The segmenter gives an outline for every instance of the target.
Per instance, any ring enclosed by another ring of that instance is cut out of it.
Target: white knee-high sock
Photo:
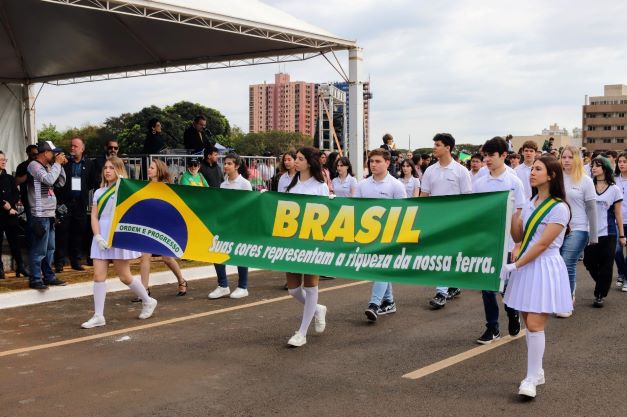
[[[148,295],[146,290],[138,277],[133,277],[132,282],[128,285],[131,290],[132,290],[134,294],[142,300],[142,302],[148,302],[150,298]]]
[[[95,315],[104,316],[104,309],[106,294],[106,282],[94,282],[93,289],[94,305],[94,309]]]
[[[304,306],[303,317],[299,331],[303,337],[307,335],[307,331],[314,316],[316,311],[317,306],[318,294],[318,286],[314,287],[305,287],[303,290],[305,294],[305,301]]]
[[[531,378],[534,379],[538,377],[541,369],[542,369],[542,364],[545,347],[545,335],[544,331],[534,332],[527,331],[528,360],[527,378]]]
[[[302,287],[298,287],[293,289],[289,289],[288,292],[292,297],[303,304],[305,304],[306,300],[306,296],[305,292]]]

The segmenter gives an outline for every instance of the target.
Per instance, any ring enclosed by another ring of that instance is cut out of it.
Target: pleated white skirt
[[[105,250],[100,249],[94,238],[91,247],[90,256],[92,259],[109,260],[125,260],[136,259],[142,256],[140,252],[117,248],[109,248]]]
[[[504,297],[504,303],[508,306],[522,312],[545,313],[565,313],[573,310],[572,298],[567,270],[563,259],[556,250],[550,250],[549,253],[545,253],[530,263],[513,272],[510,277]]]

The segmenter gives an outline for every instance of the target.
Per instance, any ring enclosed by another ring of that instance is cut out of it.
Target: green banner
[[[176,185],[123,179],[118,182],[116,193],[116,208],[112,225],[111,244],[116,247],[181,258],[291,272],[332,276],[340,278],[391,281],[408,284],[499,290],[499,270],[506,255],[506,235],[510,219],[508,192],[487,193],[397,200],[349,198],[336,198],[268,192],[262,193]]]

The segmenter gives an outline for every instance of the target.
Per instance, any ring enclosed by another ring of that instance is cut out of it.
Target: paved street
[[[518,384],[525,376],[526,350],[522,337],[418,379],[406,379],[404,375],[476,348],[475,340],[483,331],[483,309],[479,292],[467,291],[441,311],[432,311],[428,305],[432,288],[395,285],[398,313],[381,318],[375,325],[367,322],[363,313],[370,293],[370,284],[344,280],[322,281],[320,302],[329,307],[326,333],[316,336],[312,327],[306,346],[290,350],[285,343],[299,326],[302,307],[286,295],[282,273],[263,271],[251,273],[249,298],[209,300],[205,296],[216,285],[214,280],[191,281],[188,297],[176,297],[174,284],[151,289],[160,303],[153,319],[138,321],[140,305],[130,303],[130,291],[108,294],[105,312],[108,326],[84,331],[78,326],[92,315],[92,299],[88,297],[0,311],[0,416],[369,416],[627,416],[625,390],[627,366],[627,295],[613,287],[604,309],[592,309],[592,283],[580,263],[578,295],[574,317],[549,321],[544,367],[547,380],[534,401],[522,401],[516,396]],[[502,318],[502,329],[507,330],[506,319]]]

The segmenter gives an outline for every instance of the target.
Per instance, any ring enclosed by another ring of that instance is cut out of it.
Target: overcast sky
[[[538,133],[553,122],[568,129],[581,126],[581,106],[586,95],[602,95],[604,84],[627,84],[627,1],[501,1],[345,0],[267,0],[268,4],[344,38],[355,39],[364,50],[364,75],[371,80],[374,98],[371,102],[371,144],[377,144],[385,132],[391,132],[400,146],[407,147],[410,135],[412,147],[430,146],[434,132],[451,132],[459,143],[479,143],[500,134],[526,135]],[[274,74],[282,70],[290,74],[293,80],[313,82],[335,81],[340,78],[323,58],[303,62],[146,77],[59,87],[45,86],[37,101],[37,124],[52,123],[60,129],[89,123],[100,124],[107,117],[135,111],[152,104],[162,106],[184,100],[196,102],[218,109],[235,125],[248,131],[248,84],[273,82]],[[347,59],[344,53],[341,57],[348,73]]]

